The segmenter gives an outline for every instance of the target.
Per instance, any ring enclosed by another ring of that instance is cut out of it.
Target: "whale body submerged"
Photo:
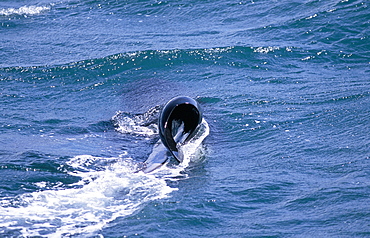
[[[179,148],[189,142],[199,130],[201,124],[203,119],[201,109],[197,101],[187,96],[179,96],[181,97],[176,97],[167,102],[160,112],[158,124],[160,139],[154,146],[153,151],[148,158],[143,164],[141,171],[148,173],[160,167],[167,162],[168,158],[167,153],[170,152],[173,157],[180,163],[183,162],[183,155],[179,152]]]

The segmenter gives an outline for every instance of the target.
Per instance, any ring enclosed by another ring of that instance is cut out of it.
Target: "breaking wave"
[[[19,8],[4,8],[0,10],[0,16],[4,16],[19,15],[27,16],[36,15],[42,13],[42,12],[50,10],[51,7],[49,6],[40,6],[33,5],[29,6],[23,6]]]

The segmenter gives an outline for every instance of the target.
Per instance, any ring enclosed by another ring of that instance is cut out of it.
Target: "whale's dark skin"
[[[188,142],[197,132],[202,121],[202,112],[198,103],[192,98],[185,96],[179,96],[181,97],[176,97],[167,102],[161,111],[158,122],[159,135],[162,143],[157,142],[153,148],[153,152],[143,164],[143,172],[148,173],[163,165],[168,159],[167,153],[170,152],[177,161],[181,163],[184,159],[178,154],[178,150],[177,146]]]

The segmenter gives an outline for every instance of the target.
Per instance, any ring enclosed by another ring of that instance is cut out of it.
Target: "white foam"
[[[19,230],[24,237],[33,236],[47,235],[47,237],[61,237],[64,235],[90,235],[101,229],[108,223],[119,217],[128,216],[142,207],[146,202],[167,197],[175,189],[167,186],[166,181],[153,175],[141,173],[133,173],[134,165],[130,159],[93,157],[89,155],[83,155],[72,158],[67,164],[77,169],[70,174],[81,176],[81,181],[70,186],[70,188],[58,189],[53,189],[25,194],[15,199],[11,202],[7,198],[7,202],[3,201],[0,207],[0,227],[9,227],[6,229]],[[102,171],[102,166],[98,165],[99,169],[94,170],[92,164],[103,164],[110,164]],[[82,169],[86,171],[79,171]],[[14,206],[15,203],[19,204]]]
[[[132,134],[144,136],[152,136],[158,134],[158,128],[156,119],[159,112],[159,107],[154,107],[147,112],[143,114],[135,115],[130,115],[123,112],[118,111],[115,116],[111,117],[113,122],[116,127],[116,130],[122,133],[127,134]]]
[[[119,121],[117,131],[118,131],[125,134],[135,134],[147,136],[151,136],[157,134],[157,128],[153,126],[152,128],[140,125],[136,120],[129,117],[123,117],[122,120]]]
[[[188,167],[190,162],[196,162],[196,160],[202,157],[203,148],[201,145],[203,141],[209,134],[209,126],[207,122],[203,119],[197,134],[195,134],[193,138],[185,144],[181,144],[181,146],[178,146],[178,150],[180,155],[183,159],[183,161],[180,165],[179,167],[183,169],[187,167]]]
[[[48,10],[50,10],[50,6],[36,6],[32,5],[30,6],[23,6],[19,8],[5,8],[0,10],[0,15],[4,16],[17,15],[23,15],[25,16],[36,15]]]

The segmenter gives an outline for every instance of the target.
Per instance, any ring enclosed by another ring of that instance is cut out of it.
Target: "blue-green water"
[[[370,237],[370,13],[368,1],[339,0],[275,1],[116,1],[112,0],[100,1],[22,1],[0,2],[0,237],[277,237]],[[186,95],[196,98],[202,106],[210,131],[188,166],[171,164],[151,174],[134,173],[138,163],[148,158],[158,138],[153,108],[178,95]],[[151,116],[142,121],[144,115]]]

